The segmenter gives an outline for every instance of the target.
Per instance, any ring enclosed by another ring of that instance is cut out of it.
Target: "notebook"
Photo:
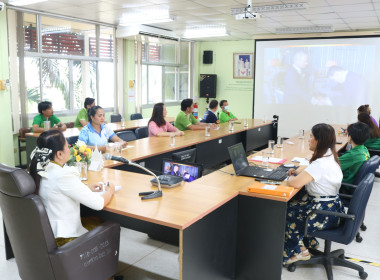
[[[256,184],[256,185],[249,187],[248,190],[250,192],[264,194],[273,195],[277,196],[288,197],[293,193],[294,189],[293,187],[284,186],[278,185],[268,185]]]

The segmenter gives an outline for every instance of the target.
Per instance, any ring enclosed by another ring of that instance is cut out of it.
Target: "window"
[[[96,103],[105,108],[113,108],[115,104],[115,86],[114,56],[115,52],[114,33],[114,27],[104,26],[99,24],[82,22],[55,17],[23,12],[17,12],[17,16],[23,17],[23,26],[17,28],[24,33],[23,42],[18,42],[24,46],[24,53],[18,58],[23,60],[23,67],[19,67],[20,73],[24,74],[25,80],[26,112],[22,112],[23,117],[28,115],[33,116],[38,112],[37,107],[38,103],[44,100],[51,101],[55,112],[59,114],[75,115],[77,111],[83,107],[83,102],[86,97],[92,97],[96,99]]]
[[[189,53],[193,43],[153,38],[148,38],[145,42],[136,41],[136,55],[141,55],[141,83],[142,107],[148,107],[159,102],[176,102],[189,97],[190,59]],[[141,44],[141,53],[137,52],[138,48],[138,44]]]

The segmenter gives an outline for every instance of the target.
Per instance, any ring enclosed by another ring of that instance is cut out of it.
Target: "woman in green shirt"
[[[372,120],[369,114],[365,113],[362,113],[358,114],[358,121],[366,124],[369,128],[370,136],[369,138],[364,144],[367,148],[376,150],[380,150],[380,128],[375,125]]]

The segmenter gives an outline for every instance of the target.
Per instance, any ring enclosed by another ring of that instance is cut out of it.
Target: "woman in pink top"
[[[167,116],[167,111],[165,105],[162,103],[159,103],[155,104],[153,109],[152,116],[148,123],[149,131],[149,136],[170,136],[173,132],[175,136],[180,136],[184,135],[184,132],[179,130],[165,120],[166,114]]]

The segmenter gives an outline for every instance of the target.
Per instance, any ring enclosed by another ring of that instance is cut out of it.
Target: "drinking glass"
[[[304,129],[300,129],[299,132],[299,137],[297,138],[301,139],[304,139]]]
[[[269,168],[269,153],[267,151],[263,151],[262,154],[262,166],[267,168],[268,166]]]
[[[205,135],[206,137],[210,137],[211,136],[210,133],[211,128],[210,125],[207,125],[205,128]]]
[[[76,162],[76,164],[78,171],[80,175],[80,179],[83,181],[86,181],[87,179],[87,162]]]
[[[121,118],[121,127],[124,128],[125,128],[125,122],[124,118]]]
[[[247,128],[248,128],[249,125],[248,120],[249,119],[244,119],[244,127]]]
[[[44,130],[46,131],[50,129],[51,127],[50,128],[51,124],[50,121],[44,121],[43,125],[44,123]]]
[[[170,146],[174,146],[175,144],[175,134],[173,133],[171,133],[169,137],[169,144]]]
[[[233,121],[229,121],[229,131],[234,131],[234,122]]]
[[[273,140],[269,140],[268,143],[269,153],[272,154],[274,153],[274,149],[275,141]]]
[[[279,148],[283,148],[283,138],[280,136],[278,136],[277,141],[277,147]]]
[[[115,142],[114,145],[114,153],[116,156],[120,156],[121,155],[122,143],[118,142]]]

